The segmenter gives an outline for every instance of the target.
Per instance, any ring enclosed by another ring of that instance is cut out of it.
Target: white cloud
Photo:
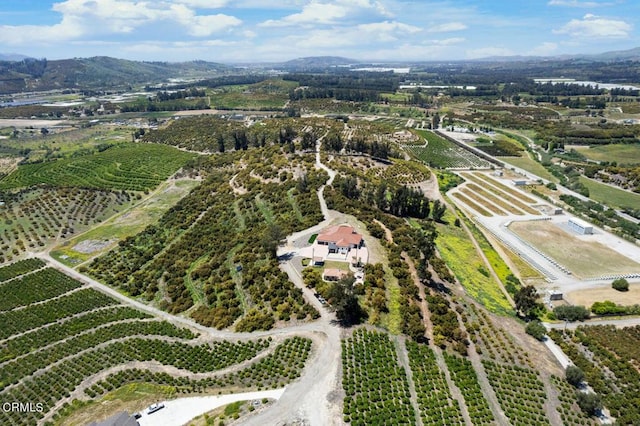
[[[232,16],[221,14],[216,15],[196,16],[191,17],[188,22],[183,23],[186,29],[187,27],[187,33],[195,37],[206,37],[211,35],[231,28],[239,25],[243,22]]]
[[[174,2],[161,1],[157,2],[126,0],[67,0],[52,4],[52,11],[62,14],[61,22],[53,25],[7,26],[0,26],[0,42],[10,45],[26,45],[32,43],[50,44],[72,40],[89,39],[116,34],[131,34],[143,26],[160,23],[168,24],[181,29],[187,34],[194,37],[207,37],[215,33],[222,32],[241,25],[242,21],[236,17],[223,14],[199,15],[191,6],[207,3],[211,7],[224,5],[227,0],[181,0]]]
[[[548,3],[549,6],[560,6],[569,7],[590,8],[594,8],[599,7],[610,6],[615,3],[609,2],[583,1],[577,0],[550,0]]]
[[[289,15],[277,20],[268,20],[259,25],[266,27],[280,27],[302,25],[325,25],[337,23],[347,18],[354,19],[363,15],[371,15],[381,17],[390,17],[392,16],[384,7],[380,2],[368,0],[335,0],[331,2],[318,0],[313,0],[304,6],[300,12]]]
[[[433,33],[448,32],[459,31],[467,29],[467,25],[463,23],[459,22],[451,22],[449,23],[445,23],[429,27],[426,32]]]
[[[358,30],[371,33],[377,33],[382,32],[387,33],[391,32],[406,33],[413,34],[421,31],[421,28],[414,26],[394,21],[384,21],[382,22],[363,24],[357,26]]]
[[[426,43],[436,46],[450,46],[462,43],[466,41],[466,39],[461,37],[453,37],[453,38],[430,40]]]
[[[472,59],[484,58],[489,57],[512,56],[515,54],[511,49],[502,47],[486,47],[484,48],[472,49],[465,52],[467,58]]]
[[[574,19],[570,21],[561,28],[552,32],[558,34],[566,34],[575,38],[627,38],[632,30],[632,26],[624,21],[601,17],[591,14],[586,14],[582,20]]]
[[[178,3],[184,4],[190,7],[200,9],[215,9],[224,7],[229,4],[229,0],[177,0]]]
[[[535,47],[528,52],[527,55],[534,56],[548,56],[554,53],[558,48],[558,44],[553,42],[543,42],[543,43]]]

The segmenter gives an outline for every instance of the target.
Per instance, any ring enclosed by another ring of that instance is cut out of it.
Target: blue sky
[[[179,61],[198,59],[220,62],[252,62],[279,61],[308,56],[332,55],[372,61],[437,60],[471,59],[490,56],[535,55],[542,56],[622,50],[640,46],[638,23],[640,16],[640,0],[495,0],[491,1],[443,0],[438,1],[398,0],[1,0],[0,5],[0,52],[55,59],[75,57],[105,56],[141,60]]]

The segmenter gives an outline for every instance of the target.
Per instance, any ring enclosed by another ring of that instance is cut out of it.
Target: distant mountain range
[[[54,60],[25,58],[15,61],[0,61],[0,94],[16,93],[26,91],[38,91],[60,89],[77,89],[88,90],[104,88],[119,88],[148,83],[155,83],[172,79],[206,78],[228,73],[235,69],[223,64],[201,61],[196,61],[176,63],[162,62],[143,62],[118,59],[107,57],[94,57]]]
[[[495,56],[476,59],[475,61],[480,61],[484,62],[489,61],[496,61],[515,62],[522,61],[545,60],[545,61],[552,60],[558,61],[561,60],[581,60],[597,62],[620,61],[640,61],[640,46],[632,49],[619,51],[612,51],[596,54],[581,54],[569,55],[547,56]]]
[[[87,90],[107,88],[125,88],[146,83],[155,84],[172,79],[203,79],[240,72],[239,68],[214,62],[196,61],[175,63],[167,62],[143,62],[104,57],[80,58],[57,60],[35,59],[13,53],[0,55],[0,94],[8,94],[29,91],[38,91],[58,89],[80,89]],[[484,58],[472,61],[453,61],[455,62],[478,63],[485,62],[516,63],[521,62],[521,66],[534,62],[544,63],[581,62],[579,63],[603,62],[640,61],[640,47],[628,50],[607,52],[593,55],[568,55],[549,57],[533,57],[521,56]],[[282,63],[254,64],[247,68],[276,69],[288,72],[319,72],[337,68],[354,66],[361,67],[372,63],[348,58],[333,56],[299,58]],[[413,66],[418,62],[395,62],[391,60],[386,64],[377,63],[372,66]],[[435,63],[425,61],[421,63]],[[452,61],[438,61],[443,63]]]
[[[29,57],[21,54],[11,53],[0,53],[0,61],[20,61]]]

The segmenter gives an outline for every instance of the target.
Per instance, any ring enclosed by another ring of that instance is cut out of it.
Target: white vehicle
[[[147,414],[151,414],[165,407],[163,403],[154,403],[147,408]]]

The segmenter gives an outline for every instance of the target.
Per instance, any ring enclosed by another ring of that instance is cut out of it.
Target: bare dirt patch
[[[12,172],[17,166],[19,162],[24,158],[22,157],[7,157],[5,158],[0,158],[0,173],[8,174]]]
[[[84,240],[77,244],[72,248],[75,251],[80,253],[89,254],[100,251],[106,248],[118,240]]]
[[[570,292],[565,295],[565,299],[576,305],[591,306],[593,303],[608,300],[620,305],[628,306],[640,303],[640,284],[635,285],[631,284],[628,292],[621,292],[609,287],[587,289]]]
[[[550,221],[524,221],[522,222],[514,222],[508,226],[510,230],[528,243],[570,270],[574,275],[583,278],[603,276],[603,275],[632,273],[640,271],[640,264],[595,240],[585,241],[576,237]]]

